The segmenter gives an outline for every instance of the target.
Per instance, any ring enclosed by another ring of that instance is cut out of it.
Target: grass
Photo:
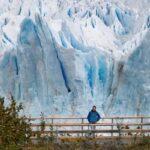
[[[41,145],[37,144],[28,146],[23,150],[150,150],[150,138],[146,137],[143,137],[143,139],[137,142],[128,143],[124,143],[118,144],[117,140],[111,141],[105,141],[103,142],[99,139],[87,138],[67,139],[59,140],[47,143],[48,144],[43,144],[43,146],[40,142]]]

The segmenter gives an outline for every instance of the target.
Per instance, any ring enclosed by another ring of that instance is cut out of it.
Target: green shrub
[[[11,97],[11,101],[10,105],[6,107],[4,104],[4,98],[0,98],[0,149],[4,149],[2,150],[8,149],[13,150],[21,149],[21,147],[29,142],[30,142],[31,131],[30,124],[30,120],[26,120],[25,117],[26,116],[20,117],[19,118],[19,113],[23,108],[22,104],[17,105],[16,102],[13,97]]]

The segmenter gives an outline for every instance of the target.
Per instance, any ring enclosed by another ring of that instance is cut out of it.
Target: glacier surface
[[[127,116],[150,115],[150,58],[150,46],[149,42],[150,38],[150,0],[135,0],[131,1],[127,0],[120,1],[116,0],[50,0],[1,0],[0,7],[0,95],[5,96],[8,102],[12,94],[18,102],[23,102],[25,108],[23,113],[33,116],[39,116],[42,111],[48,116],[86,116],[92,105],[96,105],[98,110],[102,116]]]

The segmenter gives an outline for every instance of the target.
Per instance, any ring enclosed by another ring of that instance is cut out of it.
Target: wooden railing
[[[31,120],[31,125],[32,129],[33,137],[36,137],[37,134],[45,135],[49,135],[51,134],[56,136],[60,138],[74,138],[79,136],[81,137],[93,135],[97,138],[117,138],[119,135],[123,138],[134,138],[136,135],[136,138],[140,137],[144,135],[149,137],[150,131],[150,117],[144,116],[139,116],[137,117],[103,117],[98,123],[94,124],[89,124],[86,118],[84,117],[78,118],[80,117],[60,118],[26,118]],[[44,130],[40,130],[41,126],[44,126]],[[94,129],[92,128],[95,127]]]

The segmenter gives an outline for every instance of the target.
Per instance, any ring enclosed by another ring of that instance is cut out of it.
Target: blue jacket
[[[90,111],[87,117],[87,118],[90,124],[91,123],[95,123],[100,120],[101,117],[100,116],[98,112],[97,111],[93,112],[95,111]]]

